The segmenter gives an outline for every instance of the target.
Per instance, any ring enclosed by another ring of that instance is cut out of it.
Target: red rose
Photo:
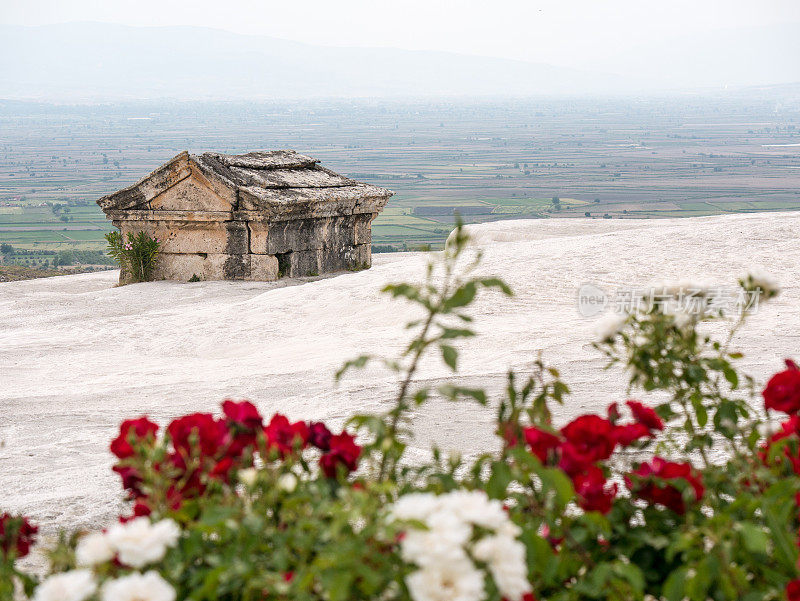
[[[547,460],[549,452],[558,447],[561,441],[557,436],[547,431],[532,426],[522,430],[525,440],[529,446],[531,451],[544,464]]]
[[[135,452],[131,442],[141,443],[145,441],[154,442],[159,426],[143,416],[141,418],[123,421],[120,427],[120,434],[111,442],[110,447],[111,452],[118,458],[123,459],[133,456]]]
[[[192,467],[197,463],[184,453],[173,452],[169,454],[163,463],[155,466],[156,470],[169,475],[172,482],[167,494],[167,499],[173,505],[180,505],[185,498],[194,498],[203,494],[207,488],[204,480],[204,476],[213,477],[210,473],[219,462],[212,456],[199,456],[200,464],[198,468]]]
[[[306,424],[301,421],[296,422],[292,424],[285,416],[276,413],[264,429],[269,448],[276,448],[282,456],[292,452],[296,445],[303,449],[309,440],[309,430]]]
[[[788,437],[793,436],[797,438],[800,433],[800,416],[796,415],[792,415],[781,424],[781,429],[771,435],[758,452],[758,456],[764,464],[769,464],[769,450],[773,444]],[[794,471],[800,475],[800,458],[790,444],[784,448],[784,454],[792,465]],[[781,462],[776,458],[775,464]]]
[[[233,467],[233,459],[230,457],[224,457],[214,465],[208,474],[210,478],[220,480],[224,482],[230,482],[230,473]]]
[[[323,422],[311,422],[308,426],[309,433],[308,442],[315,447],[323,451],[328,451],[330,448],[330,442],[332,434]]]
[[[256,407],[249,401],[234,402],[230,400],[227,400],[222,403],[222,409],[224,414],[228,420],[229,424],[233,424],[249,430],[256,430],[263,426],[263,420]]]
[[[561,446],[561,460],[559,464],[567,473],[572,474],[585,470],[590,465],[610,457],[617,443],[615,432],[615,428],[610,421],[595,415],[584,415],[577,418],[560,430],[566,441]]]
[[[319,463],[325,475],[329,478],[335,478],[337,474],[337,466],[341,465],[345,467],[348,472],[354,471],[357,467],[357,461],[361,453],[361,449],[355,442],[353,437],[345,431],[340,434],[331,436],[330,441],[330,451],[321,457]]]
[[[539,535],[547,541],[554,550],[558,553],[558,548],[564,540],[564,537],[555,537],[551,535],[551,531],[549,525],[545,523],[540,526]]]
[[[38,528],[30,523],[27,518],[13,516],[7,513],[0,515],[0,552],[6,557],[22,558],[28,554],[32,545],[34,544]]]
[[[513,448],[517,446],[519,442],[517,432],[517,426],[512,423],[505,423],[499,425],[500,433],[505,443],[508,448]]]
[[[774,375],[768,382],[766,387],[762,393],[765,403],[766,409],[772,409],[786,413],[791,414],[797,413],[800,409],[800,370],[794,362],[786,360],[787,369]]]
[[[229,436],[227,441],[226,456],[237,459],[243,455],[243,451],[248,447],[255,447],[257,434],[263,425],[263,419],[254,405],[247,401],[236,403],[227,399],[221,406],[226,417],[229,430]]]
[[[187,457],[193,457],[199,454],[194,451],[199,451],[200,457],[214,457],[221,451],[228,435],[226,424],[220,420],[216,420],[211,414],[203,413],[195,413],[177,419],[170,423],[167,429],[172,441],[172,445],[177,453]]]
[[[537,601],[536,597],[535,596],[532,592],[527,592],[525,593],[524,593],[519,601]],[[509,601],[506,597],[502,597],[500,601]]]
[[[615,426],[615,435],[618,442],[623,446],[628,446],[636,441],[646,437],[652,436],[651,431],[643,423],[635,423],[622,426]]]
[[[650,464],[645,463],[632,473],[645,481],[634,484],[628,476],[625,480],[629,489],[643,499],[652,504],[660,504],[680,514],[685,513],[686,508],[682,492],[674,486],[657,480],[672,480],[683,479],[692,487],[696,501],[702,498],[704,489],[700,475],[695,472],[689,463],[680,463],[670,462],[658,457],[654,457]]]
[[[664,424],[662,420],[652,408],[648,407],[637,401],[629,400],[625,403],[630,409],[636,422],[645,426],[650,430],[663,430]]]
[[[579,505],[586,511],[598,511],[606,515],[610,510],[618,489],[617,484],[607,487],[607,481],[601,469],[595,466],[591,466],[586,471],[576,475],[573,478],[573,485],[578,496]]]
[[[800,579],[796,579],[789,582],[786,586],[785,592],[786,592],[787,601],[800,601]]]
[[[766,443],[767,447],[773,443],[793,435],[800,435],[800,416],[796,415],[792,415],[783,422],[782,421],[780,430],[772,434]]]
[[[132,515],[128,516],[119,516],[119,522],[123,524],[129,522],[138,517],[146,516],[150,515],[152,510],[145,502],[137,501],[133,507]]]
[[[152,512],[151,508],[145,503],[140,501],[134,504],[133,509],[133,516],[136,517],[149,516]]]
[[[112,467],[113,471],[119,474],[122,480],[122,487],[129,492],[131,497],[135,499],[141,497],[143,494],[140,487],[142,480],[140,473],[135,468],[128,466],[124,466],[117,464]]]

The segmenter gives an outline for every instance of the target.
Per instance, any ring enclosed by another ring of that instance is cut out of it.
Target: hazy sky
[[[350,46],[387,46],[411,49],[429,49],[495,56],[574,66],[590,65],[649,42],[723,29],[791,23],[797,23],[800,32],[800,0],[395,0],[194,0],[190,1],[156,0],[0,0],[0,23],[33,25],[77,21],[104,21],[134,25],[188,25],[213,27],[241,33],[259,34],[319,44]]]

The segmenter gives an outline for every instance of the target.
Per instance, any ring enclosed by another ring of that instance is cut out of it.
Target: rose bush
[[[678,288],[605,325],[595,347],[611,365],[624,366],[628,389],[601,413],[582,415],[558,427],[552,409],[570,393],[557,370],[536,359],[526,377],[510,372],[503,397],[492,400],[484,390],[451,382],[434,390],[414,383],[421,358],[434,350],[455,373],[458,361],[457,341],[474,336],[467,308],[482,288],[512,294],[501,280],[473,276],[479,257],[469,257],[466,237],[460,227],[422,285],[392,284],[384,291],[420,306],[421,318],[409,325],[417,331],[399,359],[362,356],[348,362],[336,376],[377,361],[397,377],[399,391],[385,414],[353,416],[338,433],[321,422],[292,421],[280,413],[264,418],[250,402],[224,401],[220,415],[197,413],[176,418],[164,428],[144,417],[125,421],[110,447],[131,506],[119,522],[101,532],[64,534],[49,554],[50,574],[39,584],[14,566],[28,552],[36,529],[21,517],[0,517],[1,599],[11,599],[14,581],[37,601],[310,600],[502,601],[653,600],[800,600],[799,540],[800,466],[800,369],[791,361],[762,388],[735,367],[741,354],[730,348],[747,315],[721,315],[700,287],[689,311],[675,311]],[[468,461],[433,448],[428,461],[410,462],[404,455],[412,435],[412,411],[435,396],[494,408],[499,450]],[[741,290],[767,300],[778,292],[770,280],[756,273],[740,280]],[[732,322],[729,334],[720,341],[707,333],[706,321]],[[651,396],[651,403],[625,398],[632,393]]]

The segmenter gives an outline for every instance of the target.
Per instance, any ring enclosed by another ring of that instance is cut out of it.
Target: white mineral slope
[[[347,359],[364,352],[396,356],[409,336],[403,325],[418,314],[408,303],[390,300],[378,292],[386,282],[420,280],[428,254],[377,254],[372,270],[315,280],[274,283],[206,282],[190,284],[163,282],[114,287],[116,272],[0,284],[0,480],[0,507],[29,514],[45,526],[97,526],[113,518],[122,501],[107,445],[122,419],[147,414],[161,423],[186,412],[215,410],[224,398],[251,399],[266,415],[279,410],[294,419],[323,419],[338,425],[353,412],[373,412],[386,408],[396,386],[390,376],[376,368],[353,374],[337,387],[332,374]],[[589,346],[596,320],[582,317],[575,306],[578,286],[591,282],[606,290],[643,285],[654,280],[702,279],[730,287],[749,266],[762,266],[777,277],[784,291],[775,301],[765,304],[736,341],[746,353],[745,366],[761,380],[799,350],[800,303],[797,276],[800,259],[800,214],[755,214],[678,220],[538,220],[494,223],[471,228],[484,252],[481,273],[502,276],[517,293],[510,300],[491,293],[481,297],[474,310],[479,337],[462,345],[461,372],[469,383],[485,382],[496,391],[509,367],[525,371],[540,350],[547,361],[559,367],[574,393],[557,416],[560,420],[625,399],[625,383],[619,372],[603,370],[602,358]],[[468,453],[491,448],[490,410],[433,400],[416,414],[415,453],[436,439],[441,445]],[[437,359],[424,364],[420,379],[435,383],[449,376]]]

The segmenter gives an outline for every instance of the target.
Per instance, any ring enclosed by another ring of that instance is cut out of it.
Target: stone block
[[[355,232],[356,220],[354,216],[307,219],[292,221],[282,221],[269,223],[263,222],[253,222],[249,223],[251,252],[262,254],[274,254],[322,249],[333,244],[354,244],[356,236]]]
[[[268,225],[265,249],[262,251],[260,245],[253,247],[256,252],[264,252],[268,254],[314,250],[322,247],[324,241],[327,237],[327,230],[329,224],[327,219],[301,219],[303,220],[275,222]]]
[[[152,237],[157,237],[161,243],[161,252],[169,254],[245,254],[249,252],[249,234],[246,224],[240,222],[184,221],[129,221],[121,221],[121,231],[124,237],[129,232],[136,234],[142,230]]]
[[[157,257],[152,279],[159,280],[175,280],[188,281],[194,274],[205,279],[213,279],[207,276],[206,266],[208,257],[201,254],[184,254],[162,253]]]
[[[227,234],[227,242],[225,250],[226,254],[239,255],[248,254],[251,252],[250,245],[250,233],[246,223],[237,221],[230,221],[223,224]]]
[[[354,216],[354,237],[353,242],[355,245],[366,244],[371,244],[371,223],[378,214],[359,214]]]
[[[161,280],[174,280],[187,281],[195,275],[205,280],[249,280],[256,279],[275,280],[277,275],[277,261],[273,258],[273,268],[269,268],[270,261],[266,259],[257,262],[257,270],[255,276],[252,270],[251,254],[236,255],[221,253],[161,253],[157,259],[152,279]],[[263,278],[257,276],[263,274]]]
[[[361,270],[371,267],[371,244],[359,244],[351,247],[344,252],[344,260],[347,264],[346,269],[355,270]]]
[[[323,249],[321,258],[320,273],[327,272],[364,269],[371,265],[371,245],[367,244],[349,245],[342,247],[330,247]]]
[[[321,272],[321,259],[319,250],[309,250],[305,251],[299,251],[288,253],[288,260],[290,267],[289,272],[283,275],[291,277],[305,277],[311,275],[319,275]]]
[[[278,261],[276,257],[272,255],[251,254],[250,257],[250,275],[245,279],[256,281],[270,281],[278,279]]]

